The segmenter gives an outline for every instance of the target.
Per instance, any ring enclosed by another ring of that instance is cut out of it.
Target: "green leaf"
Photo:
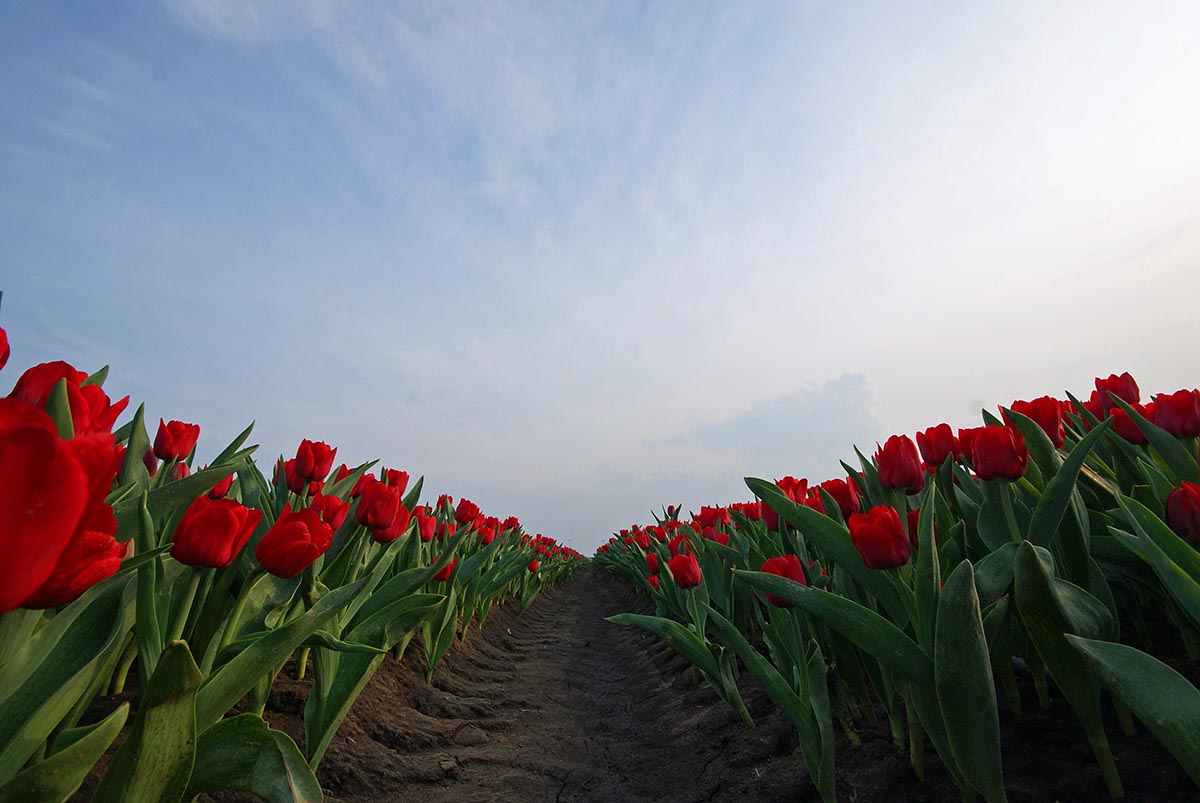
[[[637,627],[656,636],[686,658],[704,674],[714,679],[718,676],[719,670],[716,660],[707,644],[692,631],[675,621],[660,617],[627,613],[623,613],[614,616],[606,617],[607,621],[625,627]]]
[[[936,483],[928,483],[921,495],[918,528],[918,547],[913,581],[918,623],[918,641],[928,651],[933,648],[936,618],[941,582],[941,573],[934,529],[936,514]]]
[[[998,713],[995,688],[971,562],[965,560],[949,575],[939,600],[934,655],[935,683],[938,703],[945,725],[947,740],[959,771],[989,803],[1006,800],[1002,775]]]
[[[197,745],[195,766],[187,792],[188,798],[201,794],[213,795],[221,790],[235,790],[255,795],[268,803],[319,803],[323,798],[321,787],[294,741],[285,733],[269,728],[266,722],[255,714],[245,713],[221,721],[201,732]]]
[[[1175,670],[1150,655],[1125,645],[1067,635],[1067,639],[1083,656],[1113,694],[1135,714],[1176,759],[1196,785],[1200,787],[1200,691]]]
[[[1059,531],[1059,526],[1070,502],[1080,472],[1086,459],[1095,445],[1111,426],[1111,421],[1107,420],[1095,428],[1079,443],[1073,447],[1057,472],[1048,483],[1034,510],[1029,530],[1029,540],[1040,546],[1048,546]],[[1083,558],[1083,563],[1086,567],[1086,553]]]
[[[109,366],[105,365],[87,377],[81,382],[81,386],[94,385],[101,387],[106,380],[109,373]]]
[[[241,469],[241,460],[201,470],[185,478],[155,488],[146,495],[146,507],[154,522],[159,522],[178,507],[189,504],[196,498],[206,493],[218,482]],[[132,533],[137,524],[141,505],[141,497],[125,497],[112,508],[118,522],[118,533]],[[248,455],[247,451],[237,454],[241,456]]]
[[[141,701],[130,733],[114,756],[93,798],[93,803],[165,803],[181,800],[186,790],[196,756],[196,694],[202,677],[184,641],[173,641],[165,648]]]
[[[151,446],[144,422],[144,403],[137,408],[133,419],[129,425],[130,430],[128,438],[126,454],[120,476],[120,483],[134,482],[140,490],[148,490],[150,479],[148,470],[142,459]],[[118,541],[129,541],[133,532],[123,530],[118,526]]]
[[[55,385],[51,392],[46,405],[46,411],[50,416],[56,427],[60,438],[66,440],[74,437],[74,431],[66,380],[61,378]]]
[[[1014,560],[1018,545],[1009,543],[987,555],[974,566],[975,584],[981,607],[985,608],[993,603],[1009,592],[1013,582]]]
[[[302,616],[262,637],[207,678],[199,690],[196,702],[197,720],[203,729],[217,721],[243,697],[263,677],[273,674],[300,644],[332,619],[364,586],[368,579],[364,578],[355,583],[335,590],[323,596],[312,609]]]
[[[714,608],[706,606],[709,619],[713,624],[721,641],[733,650],[759,681],[767,695],[792,721],[798,730],[806,765],[824,801],[835,801],[834,742],[824,734],[809,700],[801,698],[778,670],[751,646],[743,634]]]
[[[735,576],[761,591],[770,593],[825,622],[892,671],[922,686],[932,687],[934,679],[933,663],[929,655],[905,633],[889,621],[873,611],[847,598],[820,589],[807,587],[782,577],[761,572],[734,570]]]
[[[221,465],[232,461],[233,458],[252,432],[255,424],[252,421],[229,445],[210,462],[211,466]],[[242,454],[248,454],[258,447],[252,447]]]
[[[129,709],[129,703],[123,703],[107,717],[95,724],[78,730],[82,732],[68,745],[54,752],[47,758],[30,766],[0,788],[0,803],[60,803],[69,799],[84,781],[88,773],[113,742],[126,721]]]

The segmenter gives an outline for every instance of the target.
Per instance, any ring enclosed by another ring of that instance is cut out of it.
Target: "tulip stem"
[[[999,496],[1001,500],[1001,505],[1006,524],[1007,525],[1012,542],[1019,545],[1024,540],[1017,524],[1013,508],[1012,495],[1012,491],[1007,481],[1001,480],[991,482],[998,482]]]
[[[1106,787],[1111,797],[1120,798],[1124,796],[1123,787],[1109,745],[1106,735],[1101,727],[1097,727],[1094,731],[1088,732],[1088,740],[1102,773]]]
[[[131,636],[127,638],[127,644],[120,660],[114,670],[109,691],[110,695],[117,695],[123,693],[129,671],[137,654],[137,646],[136,639]]]
[[[1136,734],[1136,727],[1130,711],[1123,701],[1114,696],[1111,700],[1121,728],[1122,732],[1125,736],[1132,736]]]
[[[192,568],[188,586],[180,602],[180,606],[166,636],[166,642],[177,640],[181,638],[186,623],[196,596],[204,570],[199,568]]]
[[[251,590],[265,573],[260,568],[255,568],[247,578],[242,587],[227,620],[217,647],[210,655],[206,655],[206,666],[202,667],[206,674],[210,671],[217,656],[229,646],[235,634]]]

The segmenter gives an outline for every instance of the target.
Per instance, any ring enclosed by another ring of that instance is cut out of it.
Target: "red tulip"
[[[409,475],[407,472],[395,469],[385,469],[385,483],[390,487],[398,488],[402,497],[409,483]]]
[[[974,449],[974,444],[976,436],[983,427],[975,427],[971,428],[959,428],[957,438],[958,446],[958,455],[973,466],[975,462]]]
[[[653,575],[648,578],[648,582],[651,587],[656,591],[660,589],[660,584],[659,577]]]
[[[186,463],[180,462],[174,464],[170,470],[168,478],[168,482],[175,482],[190,476],[190,469]]]
[[[786,578],[802,585],[808,585],[798,556],[794,554],[786,554],[786,555],[768,558],[762,565],[760,571]],[[767,592],[766,597],[771,605],[778,607],[791,607],[791,603]]]
[[[397,508],[397,512],[393,521],[387,528],[379,529],[372,529],[372,538],[379,543],[390,543],[406,533],[411,523],[411,515],[408,509],[401,504]],[[390,490],[398,493],[399,488],[391,488]]]
[[[448,581],[457,563],[457,558],[452,558],[450,562],[434,575],[433,580],[440,582]],[[440,556],[435,556],[433,561],[435,563],[440,560]]]
[[[87,378],[87,374],[62,361],[54,361],[33,366],[25,371],[18,379],[8,398],[15,399],[43,409],[47,403],[54,388],[60,380],[66,380],[68,385],[77,387]]]
[[[1101,409],[1106,414],[1115,406],[1109,395],[1110,392],[1130,405],[1140,402],[1140,391],[1135,380],[1127,371],[1119,375],[1113,374],[1106,378],[1095,378],[1095,385]]]
[[[390,488],[370,475],[364,475],[364,479],[370,478],[361,490],[357,508],[355,514],[358,523],[374,530],[385,530],[395,521],[401,506],[400,490],[396,488]]]
[[[479,506],[465,498],[460,500],[455,511],[455,519],[458,524],[463,525],[473,522],[480,514]]]
[[[849,521],[849,528],[852,540],[867,567],[874,569],[886,569],[904,565],[909,560],[910,544],[897,511],[894,507],[880,505],[872,508],[865,514],[852,514]]]
[[[15,399],[0,399],[0,555],[0,613],[19,607],[48,607],[68,602],[91,585],[117,571],[106,554],[107,544],[116,530],[116,521],[105,498],[112,485],[117,448],[110,434],[83,435],[64,441],[59,439],[53,421],[42,409]]]
[[[648,574],[653,575],[658,573],[659,569],[658,557],[657,553],[652,552],[645,554],[645,558]]]
[[[1013,481],[1023,477],[1027,466],[1028,454],[1023,439],[1019,434],[1004,426],[993,425],[977,428],[972,443],[972,461],[976,474],[983,480],[1001,479]]]
[[[68,363],[57,361],[35,366],[27,370],[18,380],[9,396],[44,409],[54,388],[60,380],[66,380],[67,393],[75,436],[110,432],[116,419],[126,407],[129,400],[128,395],[114,404],[100,386],[80,384],[88,377],[86,373],[75,369]]]
[[[916,434],[916,441],[921,455],[925,463],[932,467],[940,466],[949,455],[956,454],[958,449],[958,444],[953,431],[947,423],[941,423]]]
[[[199,496],[191,503],[176,526],[170,554],[179,562],[196,567],[221,568],[229,566],[247,543],[262,518],[262,511],[249,509],[230,499],[211,499],[207,496]]]
[[[207,495],[210,499],[220,499],[226,497],[232,487],[234,475],[230,475],[219,481],[210,489]]]
[[[437,527],[437,521],[435,516],[429,515],[425,512],[426,508],[419,508],[415,511],[415,515],[417,522],[417,531],[422,542],[428,543],[432,541]]]
[[[143,463],[146,467],[148,474],[152,477],[156,475],[158,468],[158,461],[154,454],[152,447],[143,454]]]
[[[836,502],[844,520],[859,509],[859,499],[858,494],[853,484],[845,480],[835,478],[820,483],[819,487],[832,497]],[[822,510],[825,508],[822,503]]]
[[[668,561],[668,568],[673,579],[677,586],[682,589],[689,589],[700,585],[702,581],[702,574],[698,561],[693,555],[686,553],[680,553]]]
[[[314,442],[304,438],[299,445],[294,464],[296,475],[305,481],[322,481],[329,475],[336,455],[337,449],[324,442]]]
[[[1184,481],[1181,486],[1169,492],[1166,503],[1166,518],[1168,524],[1174,532],[1182,538],[1194,544],[1200,542],[1200,485]]]
[[[1014,401],[1010,409],[1033,420],[1047,435],[1056,448],[1061,448],[1065,439],[1065,433],[1062,416],[1062,407],[1059,401],[1049,396],[1043,396],[1030,401]]]
[[[534,559],[535,560],[531,560],[527,566],[527,570],[532,573],[536,573],[539,569],[540,565],[538,560]]]
[[[885,490],[902,490],[907,494],[916,494],[924,487],[924,469],[916,446],[911,439],[904,435],[893,435],[877,450],[875,457],[878,467],[879,479]]]
[[[495,539],[496,533],[494,528],[489,526],[484,526],[477,531],[478,540],[485,546],[491,544]]]
[[[1137,445],[1143,445],[1148,442],[1145,435],[1130,416],[1122,409],[1114,406],[1110,412],[1113,431],[1128,442]],[[1130,406],[1145,418],[1154,420],[1153,403],[1143,405],[1135,403]]]
[[[264,570],[280,578],[289,579],[297,575],[309,566],[329,548],[332,538],[332,531],[328,524],[322,521],[317,511],[310,509],[291,511],[285,506],[283,513],[273,526],[261,537],[256,549],[256,558]]]
[[[341,463],[335,471],[334,482],[336,483],[350,476],[353,472],[345,463]]]
[[[183,460],[191,453],[197,442],[200,432],[199,425],[176,421],[164,422],[160,417],[160,423],[154,442],[153,450],[156,457],[164,461],[177,460]]]
[[[3,327],[0,327],[0,370],[2,370],[9,360],[10,354],[10,347],[7,334]]]
[[[1200,434],[1200,390],[1179,390],[1172,394],[1158,394],[1154,401],[1154,423],[1173,435],[1183,437],[1194,437]]]
[[[336,496],[331,495],[315,494],[310,501],[310,507],[318,512],[322,520],[330,526],[331,530],[336,531],[343,523],[348,513],[350,504]]]

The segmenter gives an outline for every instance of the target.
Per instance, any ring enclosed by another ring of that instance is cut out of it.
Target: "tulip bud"
[[[853,484],[845,480],[835,478],[823,482],[818,486],[836,500],[843,519],[847,518],[859,509],[859,501],[858,494]]]
[[[10,354],[10,347],[7,334],[3,327],[0,327],[0,370],[2,370],[9,360]]]
[[[408,509],[399,503],[396,514],[392,522],[387,528],[377,529],[372,529],[372,538],[378,543],[390,543],[406,533],[411,523],[411,515]],[[389,488],[389,490],[398,494],[399,488]]]
[[[175,482],[184,479],[190,475],[190,470],[187,464],[182,462],[174,463],[169,473],[168,478],[168,482]]]
[[[1166,515],[1167,523],[1176,534],[1193,544],[1200,542],[1200,485],[1184,481],[1181,486],[1169,492],[1166,503]]]
[[[432,541],[437,527],[437,521],[435,516],[428,515],[425,508],[419,508],[415,511],[415,515],[417,522],[417,531],[421,541],[427,543]]]
[[[99,531],[86,531],[77,534],[59,559],[50,577],[21,607],[32,609],[45,609],[57,607],[73,601],[94,585],[116,573],[127,550],[127,545],[116,541],[111,533]]]
[[[464,525],[472,523],[480,514],[479,506],[465,498],[460,500],[454,514],[456,522],[460,525]]]
[[[975,429],[971,445],[973,466],[979,478],[984,480],[1001,479],[1015,481],[1023,476],[1027,467],[1028,453],[1021,436],[1007,427],[993,425]]]
[[[385,469],[384,474],[386,486],[393,487],[398,489],[402,497],[407,487],[409,480],[409,475],[407,472],[395,469]]]
[[[348,513],[350,504],[336,496],[319,494],[314,494],[310,502],[310,507],[318,512],[322,520],[330,526],[331,530],[336,531],[343,523]]]
[[[849,521],[849,528],[852,540],[867,567],[874,569],[884,569],[898,567],[908,562],[910,551],[910,543],[895,507],[879,505],[872,508],[865,514],[852,514]]]
[[[193,567],[223,568],[229,566],[247,543],[262,518],[262,511],[249,509],[231,499],[212,499],[207,496],[199,496],[191,503],[176,526],[170,554],[179,562]]]
[[[1115,406],[1108,393],[1111,393],[1127,403],[1132,405],[1140,402],[1140,391],[1135,380],[1127,371],[1119,375],[1113,374],[1106,378],[1095,378],[1095,386],[1101,408],[1106,415]]]
[[[925,463],[932,467],[940,466],[949,455],[956,454],[958,450],[958,444],[953,431],[949,425],[944,422],[916,434],[916,441],[921,455]]]
[[[1065,438],[1065,431],[1063,423],[1061,402],[1049,396],[1045,396],[1029,401],[1014,401],[1009,409],[1033,420],[1046,434],[1056,448],[1062,448]]]
[[[802,585],[808,585],[804,574],[799,557],[793,553],[781,556],[768,558],[762,565],[760,571],[789,579]],[[791,607],[790,603],[770,593],[766,593],[766,598],[771,605],[778,607]]]
[[[892,435],[877,451],[875,455],[880,483],[887,490],[902,490],[909,495],[918,493],[924,487],[924,469],[916,445],[906,435]]]
[[[455,567],[457,562],[457,558],[452,558],[450,562],[435,574],[433,578],[435,581],[442,582],[449,580]],[[435,563],[440,560],[440,556],[435,556],[433,561]]]
[[[1145,435],[1126,411],[1114,406],[1109,413],[1112,420],[1112,428],[1114,432],[1129,443],[1137,445],[1145,445],[1148,441]],[[1130,406],[1147,420],[1154,420],[1153,403],[1143,405],[1135,403]]]
[[[700,585],[703,579],[699,563],[693,555],[686,553],[680,553],[668,561],[668,568],[673,579],[677,586],[682,589],[689,589]]]
[[[219,481],[210,489],[207,495],[210,499],[220,499],[226,497],[232,487],[234,475],[230,475]]]
[[[539,571],[540,565],[538,560],[534,559],[529,562],[527,566],[527,570],[531,573],[535,573]]]
[[[358,523],[374,530],[385,530],[394,522],[401,506],[400,491],[396,488],[390,488],[370,475],[365,475],[364,479],[370,478],[361,490],[357,508],[355,514]]]
[[[1171,434],[1180,437],[1196,437],[1200,432],[1200,390],[1179,390],[1172,394],[1160,394],[1155,397],[1154,406],[1154,423]]]
[[[332,538],[332,529],[322,520],[316,510],[308,509],[290,511],[286,505],[277,522],[261,538],[256,549],[256,558],[264,570],[283,579],[291,579],[309,566],[329,548]]]
[[[648,582],[651,587],[656,591],[660,589],[660,581],[658,576],[653,575],[648,578]]]
[[[159,459],[165,461],[182,461],[191,453],[197,442],[200,432],[200,426],[196,424],[190,424],[178,421],[164,422],[160,417],[160,424],[155,439],[153,449],[155,456]]]
[[[299,445],[294,464],[296,476],[307,482],[323,480],[329,475],[337,450],[326,443],[303,439]]]
[[[658,557],[657,553],[652,552],[645,554],[645,558],[648,574],[653,575],[658,573],[659,569]]]

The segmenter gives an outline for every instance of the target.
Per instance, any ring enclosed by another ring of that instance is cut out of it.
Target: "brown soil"
[[[624,611],[650,612],[648,600],[617,578],[591,566],[560,587],[545,592],[519,617],[512,605],[495,608],[482,631],[472,629],[465,643],[456,644],[429,684],[424,681],[424,657],[415,643],[401,662],[386,661],[355,704],[317,772],[329,800],[362,803],[377,801],[481,801],[815,801],[819,799],[805,771],[793,728],[744,672],[741,690],[758,726],[749,729],[705,684],[696,682],[687,662],[649,634],[610,625],[604,617]],[[1025,715],[1017,719],[1001,708],[1006,781],[1011,801],[1102,801],[1108,799],[1079,725],[1060,696],[1048,712],[1039,708],[1029,680],[1021,680]],[[859,724],[863,745],[853,748],[839,732],[837,751],[839,801],[957,801],[961,798],[934,753],[927,752],[927,781],[921,784],[891,742],[886,725]],[[1125,738],[1113,721],[1108,729],[1129,800],[1170,802],[1200,799],[1185,773],[1145,730]],[[281,678],[271,696],[266,719],[302,743],[304,702],[311,684]]]

